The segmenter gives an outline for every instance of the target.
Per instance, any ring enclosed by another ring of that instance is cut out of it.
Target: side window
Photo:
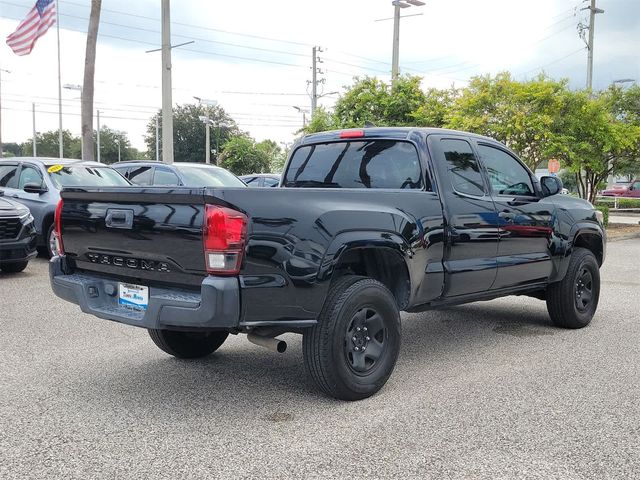
[[[128,179],[129,177],[129,172],[130,168],[116,167],[111,167],[115,170],[121,175],[126,178]]]
[[[279,185],[279,180],[274,178],[266,177],[264,179],[264,186],[267,187],[275,187]]]
[[[17,188],[17,175],[18,165],[0,165],[0,187],[13,188]]]
[[[535,191],[533,187],[530,175],[524,167],[511,155],[497,148],[481,144],[477,147],[486,168],[491,185],[494,192],[500,195],[519,196],[535,196]]]
[[[449,139],[442,139],[441,144],[446,162],[448,176],[451,181],[453,189],[460,193],[477,196],[483,196],[485,192],[483,180],[479,165],[469,143],[465,140]]]
[[[260,183],[261,177],[250,177],[252,178],[245,179],[244,182],[250,187],[260,187]]]
[[[153,183],[156,186],[176,186],[180,184],[180,181],[177,175],[171,171],[165,168],[156,167]]]
[[[640,181],[637,181],[633,183],[633,190],[640,190]]]
[[[151,175],[152,171],[151,167],[145,166],[139,167],[134,167],[130,169],[128,174],[128,178],[133,184],[140,185],[144,186],[151,185]]]
[[[20,172],[19,183],[18,188],[23,189],[26,184],[31,183],[39,185],[42,185],[43,179],[39,171],[35,168],[24,164]]]

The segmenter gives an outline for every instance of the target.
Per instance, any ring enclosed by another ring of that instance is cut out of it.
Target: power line
[[[227,34],[256,39],[282,43],[306,47],[312,47],[312,45],[300,42],[292,41],[257,35],[231,31],[212,27],[207,27],[200,25],[178,22],[170,22],[174,25],[187,27]],[[159,22],[161,18],[154,17],[150,17],[146,15],[142,15],[110,9],[102,8],[103,12],[143,19],[147,21]],[[62,0],[60,3],[84,7],[88,5],[65,0]]]

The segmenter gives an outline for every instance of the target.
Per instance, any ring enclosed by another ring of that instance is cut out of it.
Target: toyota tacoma
[[[293,147],[278,188],[96,187],[63,189],[55,218],[59,253],[50,263],[51,284],[55,294],[97,317],[147,329],[153,342],[163,351],[178,358],[201,358],[217,350],[231,334],[245,334],[255,343],[283,352],[287,345],[276,337],[286,332],[301,333],[304,361],[309,374],[324,393],[346,401],[366,398],[381,389],[393,371],[401,344],[401,311],[414,312],[513,295],[528,295],[545,301],[552,323],[561,328],[585,328],[596,312],[600,287],[599,269],[604,260],[606,239],[601,215],[589,202],[560,194],[563,185],[556,176],[537,178],[506,146],[486,137],[451,130],[408,128],[366,128],[305,135]]]

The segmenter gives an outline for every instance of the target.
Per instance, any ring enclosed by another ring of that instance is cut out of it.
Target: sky
[[[312,46],[321,47],[322,97],[318,104],[331,108],[339,93],[358,76],[376,76],[387,81],[390,77],[393,25],[391,0],[268,0],[173,0],[171,5],[172,43],[195,42],[173,50],[173,104],[195,102],[193,96],[216,100],[252,137],[291,143],[304,120],[294,106],[309,110]],[[509,71],[518,79],[528,79],[543,71],[553,78],[568,78],[573,89],[585,87],[587,54],[585,44],[576,31],[578,23],[588,23],[587,2],[573,0],[425,0],[426,6],[403,9],[400,32],[400,72],[423,77],[422,88],[465,86],[471,76]],[[101,124],[127,133],[133,146],[146,151],[144,136],[149,119],[161,105],[161,54],[145,52],[160,46],[160,0],[103,0],[96,63],[95,108],[101,112]],[[41,132],[58,128],[57,106],[58,96],[56,34],[55,26],[39,41],[30,55],[18,58],[3,41],[0,46],[0,59],[1,79],[2,142],[25,142],[32,136],[32,103],[36,104],[36,131]],[[595,18],[594,89],[605,88],[618,78],[640,79],[640,0],[598,0],[598,7],[606,11]],[[82,84],[90,0],[59,0],[62,79],[63,84]],[[0,37],[11,34],[36,0],[0,0]],[[80,92],[64,89],[63,94],[63,128],[80,135]]]

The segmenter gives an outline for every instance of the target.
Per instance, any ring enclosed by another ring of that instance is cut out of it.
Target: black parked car
[[[245,175],[238,177],[243,181],[250,187],[254,188],[263,187],[278,187],[281,179],[281,175],[277,174],[251,174],[249,175]]]
[[[118,163],[112,166],[133,184],[141,186],[177,186],[200,187],[247,187],[244,183],[232,173],[223,168],[208,164],[199,163],[179,162],[169,165],[153,161],[129,161]]]
[[[36,246],[37,235],[33,217],[28,208],[18,203],[4,197],[0,190],[0,270],[7,272],[14,273],[23,271],[27,266],[29,260],[37,255]]]

